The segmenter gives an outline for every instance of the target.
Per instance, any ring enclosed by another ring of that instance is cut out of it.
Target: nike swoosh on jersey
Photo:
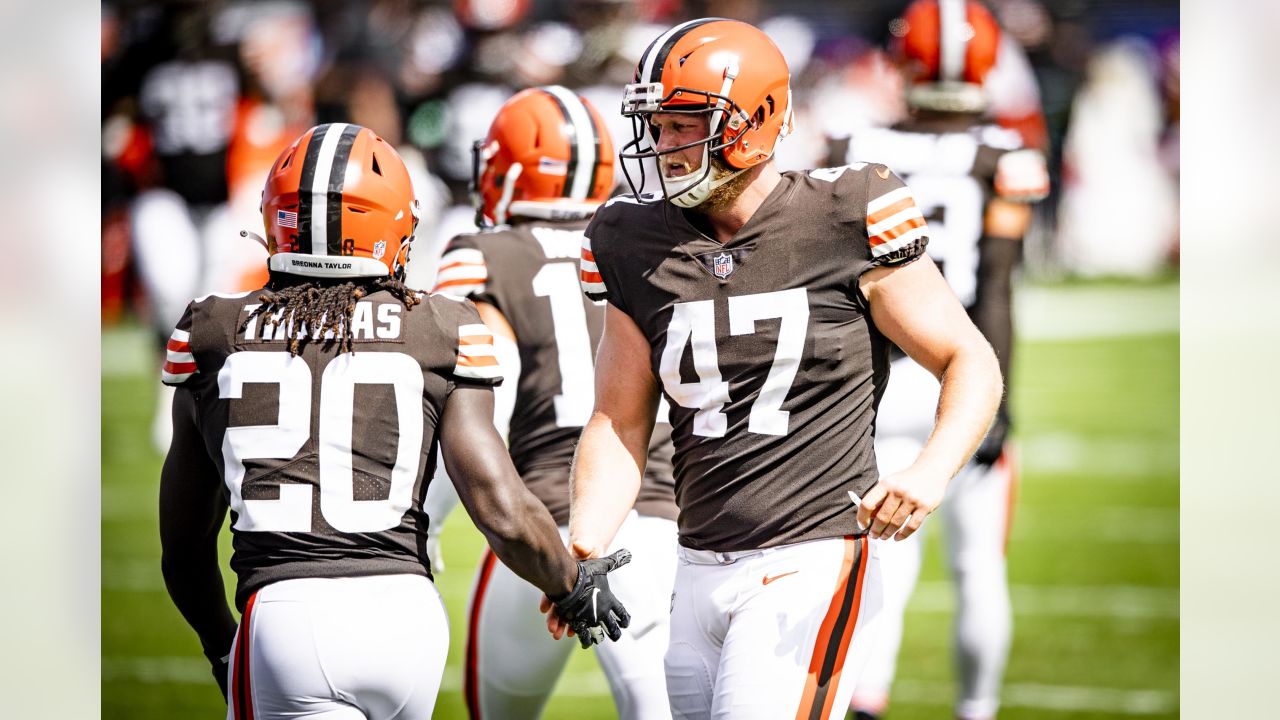
[[[763,585],[767,585],[776,580],[789,575],[798,573],[800,571],[789,571],[791,572],[782,573],[771,577],[767,575],[763,577],[762,582]]]

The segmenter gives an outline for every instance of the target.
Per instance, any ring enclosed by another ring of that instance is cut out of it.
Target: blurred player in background
[[[1019,134],[987,120],[988,97],[984,83],[999,54],[1001,30],[986,9],[972,0],[917,0],[892,25],[894,55],[905,71],[909,118],[886,129],[862,129],[852,133],[848,160],[886,163],[902,173],[931,229],[930,255],[975,323],[995,348],[1007,384],[1012,346],[1011,287],[1033,203],[1045,197],[1050,185],[1042,153],[1024,147]],[[949,486],[943,512],[947,520],[947,558],[957,589],[956,650],[960,689],[955,716],[968,720],[994,717],[1011,636],[1011,615],[1006,577],[1005,552],[1014,494],[1016,466],[1006,442],[1010,421],[1006,394],[991,430],[971,461]],[[909,465],[929,439],[940,387],[936,378],[910,358],[895,351],[890,380],[877,416],[876,454],[881,474],[891,474]],[[919,534],[899,543],[885,543],[881,550],[886,593],[883,633],[851,704],[860,719],[884,714],[902,635],[903,612],[919,573],[923,545]]]
[[[597,352],[595,407],[575,454],[570,537],[579,550],[601,555],[611,545],[642,485],[647,447],[661,390],[670,404],[679,521],[679,556],[665,668],[673,717],[820,718],[843,715],[875,637],[881,599],[879,563],[869,538],[909,537],[941,500],[946,484],[976,449],[998,405],[1000,382],[996,359],[924,252],[928,228],[907,187],[883,165],[858,164],[810,171],[779,172],[771,160],[778,142],[792,130],[790,71],[770,37],[747,23],[710,17],[677,25],[650,42],[626,91],[623,112],[633,120],[633,139],[622,150],[623,170],[636,189],[629,159],[658,174],[660,192],[618,196],[597,211],[585,233],[580,277],[587,297],[607,301],[605,329]],[[945,377],[936,430],[910,469],[878,476],[872,444],[876,405],[886,381],[890,341],[899,343],[939,377]]]
[[[418,220],[408,171],[392,146],[362,126],[335,122],[311,128],[272,165],[262,199],[271,276],[260,292],[207,296],[191,302],[170,338],[162,379],[175,390],[173,442],[161,473],[160,528],[165,584],[175,604],[196,632],[229,703],[228,718],[429,718],[438,692],[448,647],[448,622],[424,552],[428,518],[420,505],[436,461],[436,440],[468,510],[502,561],[556,600],[557,615],[570,623],[585,647],[607,634],[616,641],[629,620],[603,575],[627,560],[626,553],[580,563],[566,553],[550,515],[520,481],[492,424],[492,386],[502,382],[490,335],[470,302],[419,294],[403,285],[403,270]],[[231,507],[239,628],[226,604],[217,554],[217,534]]]
[[[512,397],[508,440],[511,458],[526,485],[549,511],[566,539],[569,516],[569,467],[580,432],[591,412],[593,358],[604,320],[604,308],[582,297],[578,282],[577,260],[587,222],[613,186],[614,148],[599,112],[577,94],[559,85],[521,91],[502,106],[484,140],[475,142],[473,181],[476,222],[483,231],[453,238],[440,261],[435,290],[472,299],[499,346],[510,349],[513,380],[498,391]],[[633,550],[633,563],[610,580],[632,614],[632,624],[619,642],[600,646],[597,653],[622,719],[670,718],[662,663],[669,632],[669,597],[675,574],[676,513],[671,466],[670,426],[662,422],[651,438],[642,489],[615,542]],[[472,718],[538,718],[570,656],[569,646],[548,636],[538,606],[541,593],[486,550],[471,599],[463,694]],[[426,499],[429,514],[442,519],[456,498],[448,480],[433,484]]]

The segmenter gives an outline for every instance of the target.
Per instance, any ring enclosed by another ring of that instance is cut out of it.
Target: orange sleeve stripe
[[[914,201],[911,196],[907,196],[890,205],[875,212],[869,215],[867,219],[867,225],[873,225],[883,221],[891,217],[896,213],[914,206]]]
[[[583,282],[592,283],[603,283],[602,275],[598,272],[593,272],[582,270],[580,274]]]
[[[434,288],[438,290],[442,288],[472,285],[476,285],[484,283],[486,277],[478,277],[476,278],[464,278],[448,280],[438,283]]]
[[[925,221],[923,217],[915,217],[901,223],[894,227],[884,231],[871,238],[870,245],[875,246],[890,241],[911,230],[925,225]]]
[[[498,361],[496,357],[491,355],[479,356],[459,355],[457,367],[491,367],[498,366]]]
[[[493,341],[493,337],[489,335],[471,335],[467,336],[459,336],[459,345],[492,345]]]
[[[165,347],[169,351],[181,353],[187,353],[191,352],[189,342],[178,341],[174,339],[170,339]]]
[[[589,249],[584,247],[581,251],[581,258],[589,262],[595,262],[593,252]]]
[[[197,368],[196,362],[184,363],[175,363],[166,361],[163,366],[164,371],[172,375],[190,374],[195,372]]]
[[[457,261],[441,266],[438,270],[439,273],[453,268],[465,266],[480,267],[486,267],[486,264],[482,262],[473,262]]]

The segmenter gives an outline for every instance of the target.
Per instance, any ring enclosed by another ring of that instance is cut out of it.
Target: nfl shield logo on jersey
[[[372,254],[372,258],[376,260],[380,259],[385,254],[386,244],[385,240],[380,240],[374,243]]]
[[[723,279],[729,276],[735,269],[733,256],[727,253],[722,253],[713,257],[713,274],[718,278]]]

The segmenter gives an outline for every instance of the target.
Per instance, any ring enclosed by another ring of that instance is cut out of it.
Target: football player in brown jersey
[[[424,554],[428,518],[420,504],[436,460],[436,440],[464,504],[503,563],[557,599],[556,616],[570,623],[585,647],[605,634],[617,641],[630,618],[608,588],[605,574],[629,559],[625,551],[601,560],[575,561],[566,551],[551,516],[521,482],[492,424],[492,386],[502,381],[489,333],[470,302],[442,296],[424,296],[404,287],[401,276],[418,219],[407,169],[391,146],[365,127],[337,122],[311,128],[278,157],[268,176],[262,203],[272,279],[261,291],[193,300],[171,336],[162,379],[175,390],[173,440],[161,474],[160,527],[165,583],[176,606],[196,631],[224,694],[230,685],[228,717],[423,718],[432,712],[447,652],[448,624]],[[225,601],[215,540],[229,506],[231,512],[239,628]]]
[[[1002,33],[993,16],[974,0],[918,0],[907,7],[894,35],[892,53],[907,75],[906,96],[910,117],[890,128],[859,129],[851,134],[848,159],[886,163],[904,176],[929,224],[932,238],[927,251],[980,330],[992,344],[1007,378],[1013,345],[1011,305],[1012,279],[1031,214],[1031,203],[1044,198],[1049,184],[1044,157],[1038,150],[1024,147],[1018,133],[990,122],[987,82],[1000,55]],[[959,678],[956,717],[966,720],[994,718],[1013,627],[1006,575],[1005,551],[1015,485],[1015,464],[1004,443],[1010,426],[1006,398],[988,435],[971,461],[949,486],[944,507],[947,558],[957,591],[955,632],[956,662]],[[901,639],[904,612],[919,573],[923,544],[918,534],[904,542],[882,546],[886,601],[880,639],[854,695],[852,707],[860,720],[878,717],[886,711]],[[894,357],[890,383],[880,404],[875,451],[882,474],[909,465],[928,438],[938,397],[938,381],[908,357]]]
[[[982,440],[1000,400],[1001,380],[995,355],[926,255],[926,224],[907,187],[884,166],[866,164],[782,174],[771,161],[776,144],[792,127],[789,73],[783,56],[764,34],[746,23],[715,18],[690,21],[666,31],[647,48],[625,93],[623,112],[634,120],[635,136],[619,155],[631,180],[630,159],[657,171],[662,192],[618,197],[597,211],[587,229],[580,269],[585,293],[608,302],[605,327],[597,355],[595,406],[575,455],[570,540],[598,554],[608,548],[638,489],[659,392],[670,402],[679,533],[678,565],[665,667],[673,716],[695,718],[823,718],[843,714],[874,637],[881,600],[879,567],[870,538],[909,537],[941,502],[945,488]],[[873,443],[877,401],[886,383],[890,343],[895,343],[943,382],[934,432],[911,466],[883,478],[877,474]]]
[[[547,86],[518,92],[500,108],[485,138],[474,145],[473,196],[481,232],[454,237],[442,255],[435,290],[471,299],[495,337],[495,349],[512,348],[518,375],[500,391],[513,393],[508,436],[510,456],[526,485],[545,506],[567,539],[569,512],[569,466],[583,425],[591,414],[593,353],[604,325],[604,307],[585,298],[579,288],[577,261],[587,221],[614,185],[614,149],[603,119],[585,99],[561,86]],[[619,642],[600,645],[597,653],[621,717],[626,720],[670,718],[663,667],[670,615],[667,602],[675,577],[676,513],[671,466],[670,425],[659,423],[651,440],[639,496],[613,543],[633,551],[633,563],[610,577],[614,591],[632,613],[632,624]],[[569,657],[571,647],[546,635],[538,605],[542,592],[485,552],[471,598],[463,688],[471,718],[539,718]],[[449,482],[433,483],[425,502],[433,518],[442,518],[452,504]]]

